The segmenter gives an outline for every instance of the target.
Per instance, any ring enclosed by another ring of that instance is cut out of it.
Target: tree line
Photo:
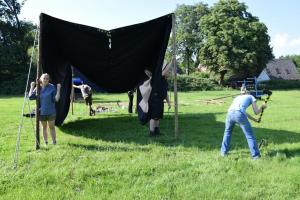
[[[259,74],[266,65],[268,61],[274,58],[270,44],[270,38],[267,32],[268,30],[265,24],[259,21],[258,17],[254,16],[248,11],[245,3],[242,3],[237,0],[220,0],[211,7],[201,2],[191,5],[178,5],[175,11],[176,19],[176,50],[177,62],[187,75],[195,71],[199,65],[206,67],[210,72],[218,76],[218,80],[220,84],[224,84],[225,76],[234,76],[243,78]],[[21,93],[24,91],[30,57],[29,50],[32,48],[36,26],[30,22],[19,19],[19,15],[26,0],[20,2],[16,0],[0,0],[0,86],[2,89],[0,93]],[[172,39],[171,37],[165,59],[170,60],[172,53]],[[300,60],[298,56],[291,56],[296,63],[299,67]]]
[[[31,22],[24,21],[19,19],[19,15],[21,11],[21,7],[24,5],[25,1],[21,2],[21,3],[15,0],[0,0],[0,83],[1,93],[7,94],[14,93],[20,93],[24,92],[28,68],[29,61],[28,50],[32,47],[35,27]]]
[[[259,74],[269,60],[274,58],[270,44],[270,38],[268,34],[266,25],[259,21],[258,17],[254,16],[248,11],[245,3],[242,3],[237,0],[220,0],[211,7],[203,3],[198,3],[194,5],[179,5],[175,11],[176,17],[176,26],[177,30],[176,35],[178,61],[179,65],[184,67],[186,73],[188,74],[196,69],[200,64],[211,72],[218,76],[219,83],[223,85],[225,75],[232,75],[243,78]]]

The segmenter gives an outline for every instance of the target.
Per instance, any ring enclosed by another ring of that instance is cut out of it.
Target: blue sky
[[[43,12],[58,18],[73,22],[92,26],[108,30],[145,21],[173,12],[178,4],[185,4],[192,5],[201,1],[190,0],[104,0],[27,0],[22,10],[21,18],[38,23],[39,13]],[[273,48],[273,52],[276,57],[283,55],[300,54],[300,28],[298,20],[300,19],[300,0],[239,0],[245,2],[248,7],[248,11],[259,18],[268,28],[268,33],[271,38],[271,45]],[[211,6],[218,0],[204,0],[202,2]]]

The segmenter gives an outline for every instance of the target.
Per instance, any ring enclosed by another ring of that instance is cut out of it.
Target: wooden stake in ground
[[[176,45],[175,22],[175,15],[173,12],[172,17],[172,30],[173,48],[172,65],[173,65],[174,83],[174,101],[175,117],[174,115],[175,121],[175,138],[178,138],[179,136],[178,118],[178,106],[177,89],[177,77],[176,60]]]
[[[40,71],[42,60],[41,51],[42,45],[41,38],[42,28],[41,24],[42,20],[42,15],[40,15],[39,33],[38,48],[38,57],[36,77],[36,97],[37,95],[36,102],[36,150],[40,149],[40,131],[39,127],[40,113],[39,109],[40,101],[40,83],[39,79],[40,75]]]
[[[72,115],[74,115],[73,103],[74,101],[74,89],[73,84],[74,70],[73,66],[71,67],[72,73],[72,84],[71,88],[72,86],[70,98],[71,102],[71,107]]]

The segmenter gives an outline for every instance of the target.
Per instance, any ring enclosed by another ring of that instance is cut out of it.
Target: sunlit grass
[[[260,124],[253,124],[255,134],[259,143],[263,138],[268,142],[261,147],[262,158],[255,161],[251,159],[245,138],[239,127],[235,128],[232,140],[232,149],[229,156],[224,158],[219,156],[220,143],[222,139],[226,112],[232,100],[231,97],[214,101],[203,101],[215,98],[235,94],[237,91],[217,91],[213,92],[197,92],[179,93],[179,125],[180,135],[179,139],[174,139],[174,110],[166,111],[164,118],[161,122],[162,137],[152,138],[148,137],[148,127],[140,125],[135,114],[129,115],[127,111],[127,94],[111,95],[98,93],[95,97],[94,106],[102,106],[109,108],[109,112],[98,113],[93,117],[88,116],[85,105],[81,103],[74,103],[74,115],[69,114],[63,125],[57,128],[57,146],[50,145],[46,147],[42,142],[40,151],[35,150],[34,133],[30,119],[24,117],[17,170],[13,169],[17,134],[23,101],[23,97],[0,97],[0,199],[299,199],[300,193],[300,91],[275,91],[264,114]],[[31,102],[32,108],[35,102]],[[28,106],[24,111],[28,112]]]

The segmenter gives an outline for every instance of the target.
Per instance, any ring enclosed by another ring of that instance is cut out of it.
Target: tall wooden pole
[[[41,28],[42,15],[40,15],[39,31],[38,48],[38,58],[36,76],[36,113],[36,150],[40,149],[40,130],[39,126],[40,116],[40,109],[39,111],[40,103],[40,80],[39,82],[41,64],[42,63],[41,50],[42,45],[41,40],[42,26]]]
[[[74,70],[73,66],[71,66],[72,74],[72,84],[71,88],[72,86],[70,99],[71,101],[71,107],[72,115],[74,115],[73,103],[74,101],[74,89],[73,84]]]
[[[174,81],[174,101],[175,117],[174,115],[175,121],[175,138],[178,138],[179,136],[178,118],[178,105],[177,88],[177,77],[176,60],[176,42],[175,25],[175,14],[172,14],[172,38],[173,48],[172,63],[173,67]]]

